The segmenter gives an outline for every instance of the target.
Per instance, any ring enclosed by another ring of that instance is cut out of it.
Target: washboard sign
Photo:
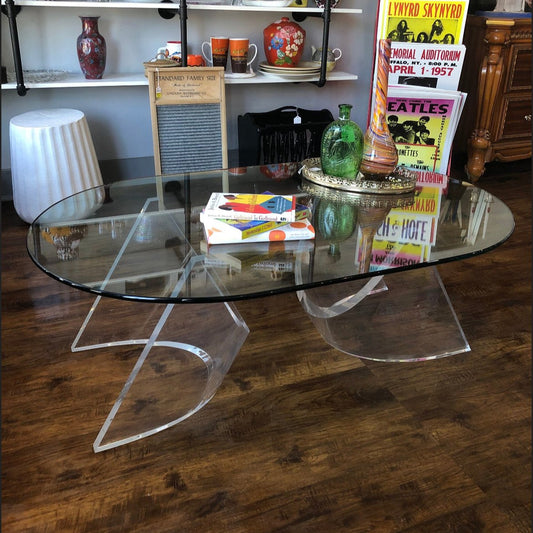
[[[157,175],[227,168],[227,145],[224,70],[222,67],[158,67],[146,66],[146,72],[149,82],[149,92],[154,150],[155,171]]]

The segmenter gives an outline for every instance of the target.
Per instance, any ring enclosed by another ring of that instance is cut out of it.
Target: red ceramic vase
[[[101,79],[105,70],[106,58],[106,43],[104,37],[98,32],[98,16],[94,17],[88,17],[80,16],[82,23],[82,32],[77,39],[77,53],[81,69],[86,79]]]
[[[267,61],[270,65],[289,68],[297,66],[304,51],[305,34],[305,30],[295,22],[291,22],[288,17],[282,17],[281,19],[272,23],[264,29],[263,33],[264,37],[264,49]]]

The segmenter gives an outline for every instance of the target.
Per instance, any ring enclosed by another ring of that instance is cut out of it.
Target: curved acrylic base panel
[[[300,301],[323,338],[332,346],[348,354],[370,360],[395,362],[428,360],[457,354],[471,350],[455,314],[436,268],[426,268],[387,275],[384,279],[378,277],[299,292]]]
[[[106,450],[149,436],[172,426],[194,414],[213,397],[249,333],[249,329],[233,307],[226,303],[218,303],[182,305],[141,303],[98,297],[72,347],[72,351],[111,348],[109,368],[114,368],[117,347],[124,346],[122,358],[132,359],[133,367],[129,375],[123,375],[125,383],[114,404],[109,404],[111,410],[93,445],[95,453]]]

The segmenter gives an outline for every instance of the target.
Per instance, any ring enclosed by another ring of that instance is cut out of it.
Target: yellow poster
[[[468,0],[383,0],[380,6],[378,38],[389,39],[393,41],[406,42],[452,44],[458,44],[462,43],[468,8]]]

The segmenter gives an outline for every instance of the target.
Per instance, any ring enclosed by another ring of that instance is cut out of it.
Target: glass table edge
[[[123,300],[150,303],[173,304],[185,304],[227,302],[236,302],[290,293],[353,281],[367,279],[374,277],[415,270],[430,267],[434,267],[448,263],[470,259],[484,254],[497,248],[503,244],[511,237],[515,225],[513,221],[513,226],[510,232],[498,242],[480,250],[451,257],[447,257],[433,261],[428,261],[420,263],[357,274],[310,283],[306,283],[255,292],[205,297],[169,297],[147,296],[125,294],[93,288],[63,277],[56,274],[39,263],[27,244],[27,252],[34,264],[44,273],[54,279],[70,287],[99,296],[103,296]],[[29,228],[28,238],[33,229],[33,223]]]

